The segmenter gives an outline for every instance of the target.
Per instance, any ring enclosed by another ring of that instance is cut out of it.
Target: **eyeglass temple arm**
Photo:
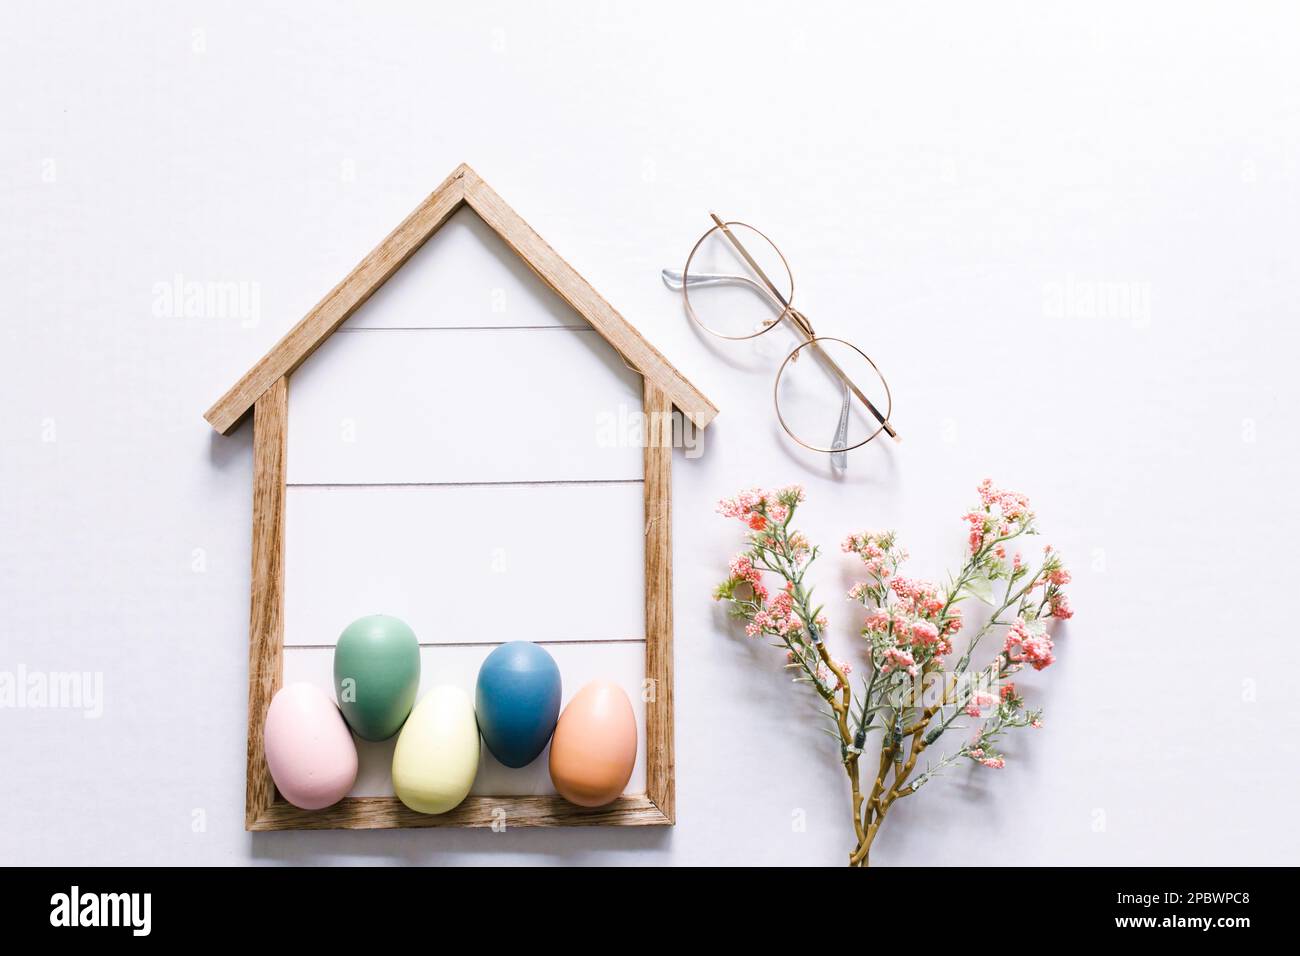
[[[839,376],[859,400],[863,402],[890,437],[900,441],[899,437],[890,423],[830,356],[816,342],[812,327],[804,316],[791,308],[789,303],[743,245],[716,213],[710,212],[710,216],[717,226],[763,282],[807,340],[815,347],[837,376]]]
[[[691,287],[730,283],[740,283],[751,287],[760,293],[770,298],[772,293],[751,278],[741,275],[713,273],[684,275],[680,270],[662,269],[661,275],[667,286],[675,291],[679,291],[684,287]]]
[[[736,274],[706,273],[687,275],[677,270],[663,269],[660,274],[666,285],[674,291],[680,291],[692,287],[736,283],[749,287],[756,293],[769,299],[778,311],[776,316],[764,322],[765,328],[775,324],[779,320],[785,309],[769,290],[749,277]]]
[[[833,466],[842,469],[847,468],[847,445],[848,423],[850,411],[850,393],[847,385],[841,382],[841,404],[832,446],[831,461]]]

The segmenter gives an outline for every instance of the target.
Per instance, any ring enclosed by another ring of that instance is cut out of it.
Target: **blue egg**
[[[558,666],[546,650],[531,642],[517,641],[503,645],[492,652],[481,665],[476,685],[476,713],[481,734],[489,750],[500,763],[511,768],[520,768],[532,762],[546,747],[556,726],[562,697],[562,685]]]

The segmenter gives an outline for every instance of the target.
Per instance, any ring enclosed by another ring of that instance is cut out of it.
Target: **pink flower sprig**
[[[888,579],[897,573],[898,568],[908,557],[908,553],[897,545],[895,532],[882,532],[868,531],[847,536],[841,544],[842,551],[859,556],[870,578],[858,585],[858,593],[851,593],[850,597],[856,600],[868,595],[878,604],[883,602]]]
[[[715,589],[714,599],[730,603],[732,615],[745,621],[746,634],[751,637],[767,636],[787,649],[787,665],[799,673],[795,680],[811,683],[823,698],[831,701],[846,685],[850,664],[830,659],[822,646],[822,635],[828,624],[822,606],[812,606],[812,589],[803,587],[804,574],[818,553],[801,533],[790,529],[790,523],[805,494],[800,486],[792,486],[771,491],[749,490],[720,502],[717,511],[746,525],[749,548],[731,560],[728,577]],[[763,575],[774,574],[783,581],[773,594]]]
[[[743,491],[733,498],[720,500],[717,511],[725,517],[739,518],[751,531],[758,533],[767,530],[770,523],[784,525],[788,522],[798,504],[806,498],[802,486],[790,486],[782,489],[766,492],[755,489]]]
[[[1071,579],[1058,552],[1048,545],[1035,567],[1017,547],[1018,539],[1037,534],[1035,514],[1026,495],[998,488],[987,479],[977,487],[978,503],[962,516],[966,532],[966,558],[960,570],[943,585],[901,573],[908,556],[892,530],[849,534],[840,547],[859,561],[867,576],[851,587],[848,597],[868,609],[860,631],[866,643],[866,670],[858,689],[848,683],[849,663],[831,658],[822,637],[827,625],[822,606],[814,606],[805,577],[818,552],[790,523],[806,495],[798,486],[769,491],[751,490],[720,502],[718,512],[745,525],[747,549],[731,560],[727,577],[714,592],[715,599],[728,602],[750,637],[766,637],[786,650],[786,663],[828,703],[840,743],[840,757],[850,779],[856,841],[849,863],[866,866],[871,845],[889,808],[957,761],[969,760],[991,770],[1006,767],[1000,740],[1011,729],[1042,726],[1041,710],[1030,710],[1011,677],[1027,669],[1042,670],[1057,660],[1049,624],[1074,616],[1064,589]],[[976,730],[956,751],[917,766],[925,750],[961,721],[980,721]],[[981,617],[956,662],[948,663],[965,623],[961,605],[973,596],[993,609],[986,619]],[[863,792],[859,771],[868,735],[881,730],[879,769],[871,790]],[[985,665],[972,672],[971,659],[985,637],[1001,629],[1002,643]]]
[[[1034,515],[1025,496],[1018,493],[999,489],[993,486],[991,479],[985,479],[977,488],[981,503],[963,516],[969,525],[968,545],[973,555],[991,545],[996,549],[998,544],[1028,530],[1032,526]]]

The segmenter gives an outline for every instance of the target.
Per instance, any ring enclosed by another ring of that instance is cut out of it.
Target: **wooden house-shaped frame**
[[[205,413],[205,418],[220,434],[231,434],[251,412],[253,423],[253,515],[246,802],[245,826],[247,830],[492,826],[498,809],[505,806],[510,826],[672,825],[675,821],[671,535],[672,418],[674,407],[698,429],[707,426],[718,410],[619,314],[469,167],[462,164]],[[289,379],[294,371],[426,242],[456,211],[468,205],[551,290],[588,322],[642,379],[642,408],[648,423],[644,452],[645,679],[653,690],[646,702],[645,732],[646,793],[622,796],[610,805],[593,810],[573,806],[557,795],[502,797],[472,795],[446,815],[423,815],[407,809],[396,797],[350,797],[324,810],[306,811],[293,807],[277,793],[264,757],[263,729],[268,708],[283,679],[284,617],[284,553]]]

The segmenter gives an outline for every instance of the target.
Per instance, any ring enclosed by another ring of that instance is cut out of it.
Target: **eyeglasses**
[[[662,276],[670,289],[682,291],[687,315],[705,331],[719,338],[736,341],[757,338],[787,319],[802,340],[781,363],[774,386],[774,402],[779,423],[792,439],[807,449],[830,454],[835,467],[847,466],[847,451],[863,446],[882,432],[901,441],[890,422],[893,395],[875,363],[858,347],[842,339],[817,335],[807,317],[792,306],[793,281],[786,258],[765,234],[743,222],[725,221],[710,213],[715,225],[696,242],[682,271],[663,269]]]

